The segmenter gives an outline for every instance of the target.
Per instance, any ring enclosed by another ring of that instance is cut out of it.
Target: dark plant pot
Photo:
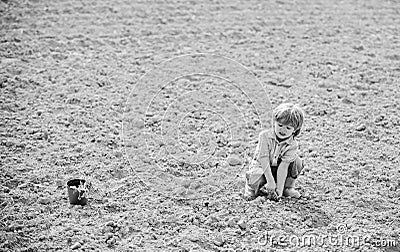
[[[87,204],[87,199],[84,194],[84,192],[80,192],[76,189],[75,188],[71,188],[71,186],[76,186],[74,187],[78,188],[80,184],[85,184],[86,181],[82,179],[72,179],[67,182],[68,192],[70,204],[77,205],[82,205],[82,206]]]

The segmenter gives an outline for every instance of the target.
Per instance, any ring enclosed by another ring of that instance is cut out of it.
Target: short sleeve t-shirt
[[[295,161],[298,156],[298,144],[296,140],[292,136],[284,141],[279,142],[273,130],[263,130],[259,135],[259,139],[254,158],[256,160],[259,162],[261,158],[268,158],[270,162],[270,166],[277,166],[279,158],[283,162],[291,163],[291,162]]]

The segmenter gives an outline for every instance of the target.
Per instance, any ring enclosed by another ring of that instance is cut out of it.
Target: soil
[[[99,251],[270,251],[400,251],[400,182],[399,177],[400,109],[400,2],[387,0],[349,1],[306,0],[274,1],[151,1],[44,1],[40,0],[24,1],[2,0],[0,4],[0,166],[0,251],[94,250]],[[271,109],[283,102],[299,103],[307,115],[299,140],[306,167],[297,184],[303,198],[272,202],[260,197],[250,203],[242,199],[243,174],[254,151],[260,130],[269,127]],[[83,177],[90,185],[87,206],[69,205],[67,181]],[[317,243],[309,245],[301,243],[307,237],[317,238]],[[349,244],[349,238],[360,238],[360,244]]]

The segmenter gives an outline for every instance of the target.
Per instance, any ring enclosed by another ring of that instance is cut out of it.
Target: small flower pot
[[[77,205],[82,205],[82,206],[87,204],[87,199],[86,197],[87,191],[85,183],[86,181],[82,179],[72,179],[67,182],[68,192],[70,204]],[[81,190],[81,188],[85,188],[85,190]]]

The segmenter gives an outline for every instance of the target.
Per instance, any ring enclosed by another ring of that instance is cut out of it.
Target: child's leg
[[[295,188],[295,184],[298,176],[304,167],[303,160],[299,158],[296,159],[296,160],[289,165],[288,171],[288,175],[286,179],[283,194],[285,197],[289,197],[300,198],[300,194]]]
[[[256,198],[256,194],[254,189],[248,184],[248,183],[246,178],[246,182],[244,192],[244,198],[247,200],[252,200]]]
[[[252,184],[249,183],[251,175],[252,174],[246,173],[246,181],[244,195],[245,199],[250,200],[251,200],[257,197],[259,193],[260,188],[266,184],[266,180],[264,175],[259,176],[259,178],[251,183]]]
[[[290,178],[287,179],[288,184],[290,184],[290,187],[286,187],[287,184],[285,182],[285,187],[283,191],[283,196],[287,197],[300,198],[301,196],[300,192],[298,191],[294,188],[296,179]]]

